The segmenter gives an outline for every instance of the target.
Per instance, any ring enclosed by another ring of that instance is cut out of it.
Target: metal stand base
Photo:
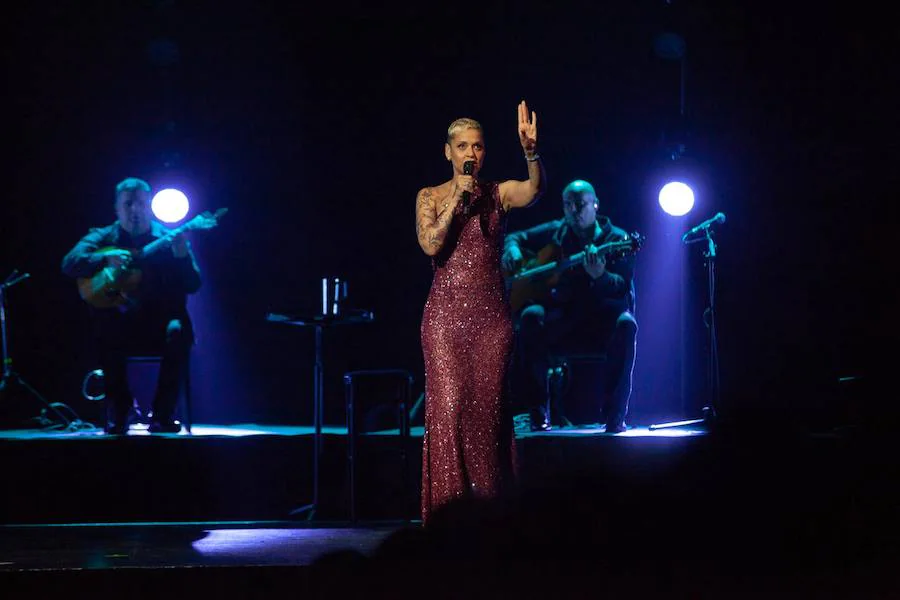
[[[290,516],[294,516],[301,515],[305,512],[308,512],[307,516],[307,520],[311,521],[315,520],[315,515],[317,507],[316,504],[311,504],[299,507],[292,510],[289,513]]]
[[[13,361],[8,348],[6,297],[6,290],[30,277],[29,273],[19,273],[17,269],[12,271],[6,279],[0,282],[0,354],[2,354],[2,378],[0,378],[0,402],[5,404],[8,396],[12,395],[11,390],[17,387],[22,388],[42,403],[46,410],[55,414],[66,427],[70,426],[72,421],[63,415],[34,388],[13,370]]]
[[[674,428],[698,426],[698,425],[711,426],[715,418],[714,411],[711,407],[704,407],[701,411],[705,414],[703,418],[678,421],[656,424],[651,424],[648,429],[651,431]]]
[[[313,328],[315,337],[315,361],[313,373],[313,421],[314,425],[313,446],[313,497],[310,503],[290,510],[288,515],[295,516],[306,513],[306,520],[311,521],[316,520],[320,497],[320,481],[321,459],[323,451],[324,372],[324,332],[326,326],[332,326],[371,323],[375,316],[369,311],[355,310],[342,313],[339,317],[336,310],[333,315],[323,314],[293,317],[274,313],[268,313],[266,321],[288,325]]]
[[[313,478],[313,498],[311,503],[291,510],[288,515],[295,516],[307,513],[306,518],[309,521],[315,520],[319,501],[319,485],[323,419],[324,371],[323,345],[324,329],[323,325],[314,326],[315,335],[314,395]]]
[[[703,315],[708,334],[707,377],[708,404],[702,408],[702,418],[650,425],[649,429],[653,431],[662,429],[702,425],[711,426],[717,417],[716,408],[719,404],[720,390],[716,319],[715,311],[716,266],[717,247],[708,223],[703,230],[704,236],[696,239],[684,238],[685,243],[693,243],[703,241],[707,242],[707,249],[704,254],[707,270],[708,305]]]

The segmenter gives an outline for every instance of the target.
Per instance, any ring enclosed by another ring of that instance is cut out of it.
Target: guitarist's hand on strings
[[[507,274],[513,274],[518,272],[521,268],[523,261],[523,255],[520,249],[514,245],[510,245],[505,250],[502,257],[502,267]]]
[[[594,244],[590,244],[585,246],[585,250],[583,265],[585,270],[593,279],[597,279],[605,273],[606,269],[606,260],[604,255],[598,253],[598,249]]]
[[[132,261],[132,253],[128,250],[116,248],[110,248],[97,252],[96,255],[104,259],[107,266],[115,268],[126,266]]]

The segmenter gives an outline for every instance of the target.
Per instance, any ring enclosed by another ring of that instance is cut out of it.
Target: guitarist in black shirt
[[[116,223],[91,230],[67,253],[62,262],[62,273],[78,280],[82,297],[90,304],[100,365],[104,373],[106,396],[106,434],[125,434],[128,430],[128,416],[134,402],[126,377],[126,357],[136,355],[162,355],[162,360],[152,407],[151,432],[178,433],[181,428],[174,415],[194,339],[191,320],[187,310],[187,295],[197,292],[201,285],[200,273],[191,248],[183,234],[172,235],[172,231],[153,219],[151,208],[151,187],[145,180],[128,178],[116,185],[115,196]],[[110,288],[97,291],[106,280],[111,284]],[[151,248],[159,251],[143,252]]]
[[[551,418],[559,425],[562,415],[548,415],[546,396],[548,369],[554,366],[553,357],[568,354],[606,354],[603,397],[598,399],[598,419],[605,421],[607,433],[618,433],[626,430],[625,420],[631,393],[637,329],[635,316],[634,253],[640,246],[640,238],[613,225],[609,218],[598,214],[598,200],[593,186],[585,180],[574,180],[562,192],[564,218],[508,234],[504,241],[503,266],[510,282],[510,301],[516,317],[517,341],[513,374],[520,398],[530,409],[532,430],[542,430],[551,428]],[[565,268],[552,269],[540,276],[518,280],[514,276],[552,262]],[[570,260],[582,253],[584,257],[577,261]]]

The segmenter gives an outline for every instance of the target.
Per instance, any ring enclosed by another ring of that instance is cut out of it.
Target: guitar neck
[[[582,262],[585,255],[585,251],[580,251],[560,261],[553,261],[521,272],[508,278],[513,281],[527,279],[554,272],[566,270]],[[621,250],[623,246],[630,247],[630,243],[616,242],[610,242],[597,247],[597,253],[601,255],[605,255],[617,250]]]
[[[214,214],[206,212],[196,216],[186,223],[175,229],[169,231],[162,237],[148,244],[141,249],[140,256],[146,256],[152,254],[170,245],[173,239],[180,234],[190,230],[207,230],[216,227],[220,218],[229,210],[223,207],[216,210]]]
[[[527,279],[559,270],[564,270],[569,268],[582,261],[585,253],[581,251],[559,262],[555,261],[526,270],[509,277],[512,281]]]
[[[170,231],[163,236],[149,243],[142,248],[140,254],[142,257],[149,256],[167,247],[176,236],[190,229],[190,222]]]

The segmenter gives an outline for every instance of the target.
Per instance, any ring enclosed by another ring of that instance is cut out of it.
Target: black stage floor
[[[245,423],[226,425],[198,424],[193,426],[191,434],[187,434],[184,430],[177,434],[150,434],[143,425],[132,425],[126,437],[146,437],[161,438],[184,437],[243,437],[264,435],[275,436],[311,436],[314,432],[313,427],[298,425],[294,426]],[[58,428],[36,429],[14,429],[0,430],[0,440],[49,440],[97,438],[118,439],[114,436],[106,436],[102,430],[95,427],[89,427],[84,429],[75,428],[68,430]],[[618,437],[682,437],[706,434],[706,428],[701,424],[676,428],[652,430],[648,426],[631,427],[625,432],[611,435]],[[607,435],[600,425],[559,428],[545,432],[517,431],[516,438],[568,436],[586,436]],[[347,435],[347,427],[335,426],[325,426],[322,431],[324,435]],[[411,437],[422,439],[423,428],[414,426],[410,430]],[[376,431],[368,435],[397,435],[397,429]]]
[[[326,554],[347,551],[370,555],[389,534],[403,527],[417,527],[407,523],[389,523],[336,527],[286,521],[274,522],[165,522],[44,525],[8,525],[0,528],[0,571],[22,571],[182,567],[272,566],[309,566]]]
[[[106,436],[99,430],[0,430],[0,457],[9,491],[0,500],[3,524],[159,521],[276,521],[290,518],[293,512],[311,502],[314,494],[313,429],[307,426],[246,424],[193,426],[191,434],[152,434],[134,425],[127,436]],[[423,427],[413,427],[404,453],[395,429],[376,431],[360,437],[357,461],[356,499],[360,517],[370,520],[406,520],[417,516]],[[605,434],[600,427],[569,428],[544,432],[521,432],[516,435],[517,452],[536,467],[553,468],[552,461],[565,461],[567,467],[604,454],[604,442],[616,437],[624,447],[666,448],[703,435],[703,429],[650,430],[638,427],[619,434]],[[315,519],[338,523],[350,519],[346,427],[327,426],[322,430],[318,498]],[[571,450],[581,455],[574,460],[564,456]]]
[[[516,434],[520,486],[513,503],[486,507],[457,506],[425,529],[417,520],[422,428],[414,428],[404,464],[394,430],[366,436],[360,441],[356,521],[349,511],[346,429],[324,428],[317,511],[296,511],[313,497],[312,428],[255,424],[196,425],[191,434],[150,435],[138,428],[127,436],[108,437],[96,431],[9,430],[0,432],[0,463],[4,468],[0,536],[0,588],[42,597],[189,597],[205,593],[221,597],[401,597],[432,588],[438,597],[595,597],[613,593],[641,597],[680,590],[691,597],[785,597],[794,596],[900,597],[890,575],[900,556],[899,497],[900,463],[891,435],[856,431],[812,434],[760,427],[647,429],[642,426],[614,436],[594,427]],[[447,580],[445,565],[463,562],[466,566]],[[387,555],[401,561],[370,563]]]

